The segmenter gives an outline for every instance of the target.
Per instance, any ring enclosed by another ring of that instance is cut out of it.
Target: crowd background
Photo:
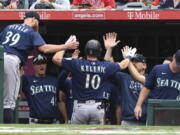
[[[94,0],[0,0],[0,8],[3,9],[58,9],[62,10],[79,9],[103,9],[108,10],[113,9],[117,9],[121,10],[122,9],[124,10],[128,8],[132,8],[149,9],[176,9],[180,8],[180,4],[179,1],[173,0],[107,0],[109,1],[101,0],[96,1]]]

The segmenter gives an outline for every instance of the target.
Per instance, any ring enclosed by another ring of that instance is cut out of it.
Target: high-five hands
[[[124,46],[122,50],[121,48],[121,51],[124,59],[125,58],[129,58],[127,57],[131,58],[134,57],[137,50],[136,48],[128,47],[130,46],[125,46],[125,48]]]
[[[65,43],[65,44],[68,50],[69,49],[77,49],[79,45],[79,42],[77,40],[75,35],[71,35]]]
[[[103,37],[104,44],[106,49],[111,48],[112,48],[117,45],[120,41],[121,40],[116,41],[117,39],[117,33],[113,32],[111,33],[106,33]]]

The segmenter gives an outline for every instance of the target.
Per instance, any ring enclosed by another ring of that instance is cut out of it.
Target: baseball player
[[[72,92],[72,78],[70,73],[64,70],[63,70],[58,77],[59,78],[58,83],[60,88],[58,89],[60,89],[59,94],[59,107],[64,119],[64,123],[66,124],[70,123],[71,118],[73,110],[73,101],[74,103]],[[67,78],[66,78],[63,76],[67,76]]]
[[[121,111],[121,125],[145,125],[146,121],[146,113],[147,105],[145,104],[143,104],[143,110],[141,118],[138,120],[135,118],[134,113],[134,109],[140,93],[142,86],[143,88],[143,83],[140,82],[134,79],[132,75],[130,74],[119,72],[117,72],[115,78],[117,82],[117,85],[120,90],[120,98],[121,96],[119,103],[120,101]],[[140,54],[136,54],[131,60],[137,71],[143,76],[145,76],[146,62],[146,60],[144,56]]]
[[[120,69],[124,69],[128,66],[129,62],[130,55],[127,56],[125,60],[124,60],[119,63],[115,63],[104,61],[99,61],[98,58],[100,57],[102,49],[100,42],[96,40],[92,39],[93,40],[90,40],[86,43],[85,48],[86,59],[73,59],[71,58],[63,59],[64,51],[57,52],[53,57],[53,62],[58,65],[63,67],[66,70],[72,73],[72,92],[74,100],[74,107],[72,116],[71,121],[72,124],[103,124],[104,122],[104,114],[105,114],[103,102],[108,97],[108,93],[106,93],[106,88],[109,83],[109,77],[120,70]],[[113,41],[113,42],[105,44],[106,48],[110,46],[114,46],[118,43],[114,40],[106,40],[109,41]],[[111,36],[108,38],[112,38]]]
[[[73,42],[69,41],[69,42],[65,44],[59,45],[46,44],[42,37],[41,36],[36,30],[38,29],[39,23],[40,18],[38,13],[34,11],[30,11],[25,14],[24,19],[24,23],[22,24],[13,24],[6,27],[0,34],[0,45],[3,45],[4,49],[4,102],[4,122],[7,123],[12,123],[13,121],[13,111],[15,107],[17,96],[19,91],[20,81],[20,70],[19,72],[20,66],[22,66],[26,62],[28,54],[32,51],[30,50],[36,49],[44,53],[51,53],[66,49],[76,49],[79,43],[77,42]]]
[[[180,98],[180,50],[177,50],[173,56],[173,59],[171,63],[169,64],[156,65],[152,70],[148,76],[144,86],[141,91],[135,108],[134,111],[137,120],[138,119],[142,116],[142,105],[145,100],[149,95],[150,93],[151,97],[151,98],[158,99],[174,99],[179,100]]]
[[[106,110],[106,114],[105,119],[106,124],[118,124],[119,126],[121,118],[119,117],[121,117],[120,113],[121,113],[119,102],[120,98],[118,89],[117,88],[114,84],[113,82],[110,82],[108,86],[110,86],[106,89],[108,90],[109,97],[107,106],[108,106]]]
[[[64,123],[66,124],[70,123],[71,118],[73,110],[73,101],[74,103],[72,92],[72,80],[71,73],[63,69],[60,73],[58,77],[58,83],[60,91],[59,92],[59,104],[60,112],[61,112],[64,119]],[[67,52],[66,57],[79,58],[80,51],[77,48],[72,54],[68,53]]]
[[[47,58],[43,55],[39,54],[34,58],[33,62],[33,66],[35,73],[35,75],[24,75],[22,78],[22,90],[24,93],[27,99],[30,110],[30,114],[29,123],[31,124],[36,123],[45,124],[56,123],[57,119],[59,118],[59,114],[57,106],[57,92],[58,94],[57,85],[57,78],[46,74],[47,62]]]

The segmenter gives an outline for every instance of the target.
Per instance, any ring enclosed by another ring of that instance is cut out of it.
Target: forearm
[[[60,51],[65,50],[69,47],[68,46],[64,44],[60,45],[48,44],[44,44],[46,45],[43,45],[39,47],[38,46],[38,50],[44,53],[54,53]]]
[[[140,93],[136,106],[142,106],[143,103],[148,96],[150,92],[150,90],[148,88],[144,87],[143,87]]]
[[[116,121],[117,125],[120,125],[121,123],[121,109],[120,105],[116,105],[116,112],[115,110]]]
[[[53,62],[58,65],[61,66],[63,57],[65,52],[66,51],[60,51],[56,53],[55,53],[52,59]]]
[[[128,67],[130,60],[131,59],[127,58],[123,60],[119,63],[120,67],[122,70]]]
[[[107,48],[104,58],[104,60],[109,61],[113,60],[112,59],[112,48]]]
[[[65,122],[65,123],[68,122],[68,117],[67,112],[66,103],[62,101],[59,103],[59,109],[62,115]]]
[[[134,66],[132,62],[130,62],[128,66],[128,68],[130,72],[134,79],[142,83],[145,83],[145,76],[141,75]]]

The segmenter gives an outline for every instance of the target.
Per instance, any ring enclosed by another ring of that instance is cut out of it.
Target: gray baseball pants
[[[93,100],[89,100],[84,103],[78,103],[76,99],[74,102],[74,105],[73,112],[71,120],[71,124],[91,124],[89,125],[102,124],[100,125],[104,124],[104,121],[105,109],[100,107],[101,103],[102,102],[96,102]]]
[[[4,106],[3,104],[4,109],[14,109],[16,104],[16,99],[17,99],[20,87],[20,60],[18,56],[12,54],[4,53]]]

